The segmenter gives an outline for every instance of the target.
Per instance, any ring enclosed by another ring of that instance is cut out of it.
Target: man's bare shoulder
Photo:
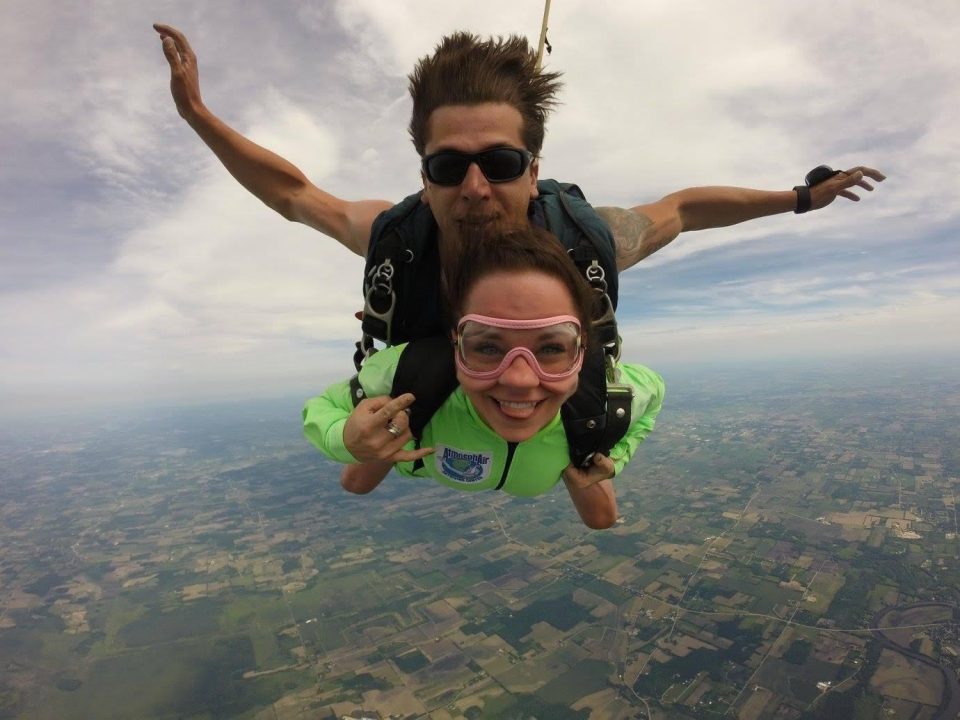
[[[653,225],[653,221],[642,212],[640,208],[632,209],[607,206],[594,208],[598,214],[608,225],[616,238],[621,236],[626,237],[642,234]]]
[[[606,223],[610,229],[616,245],[618,269],[622,270],[631,266],[648,253],[642,252],[645,241],[653,230],[654,222],[645,214],[637,210],[615,207],[596,207],[596,212]]]

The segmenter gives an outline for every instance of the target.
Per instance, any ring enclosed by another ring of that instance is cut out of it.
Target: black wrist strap
[[[793,188],[797,193],[797,204],[794,212],[799,215],[810,210],[812,205],[810,189],[842,172],[825,165],[820,165],[810,171],[805,178],[805,185],[798,185]]]

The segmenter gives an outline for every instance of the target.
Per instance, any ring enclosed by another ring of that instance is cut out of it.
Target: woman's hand
[[[343,430],[344,445],[358,462],[366,462],[376,460],[386,460],[392,463],[403,462],[411,462],[422,458],[434,452],[433,448],[422,448],[415,450],[405,450],[403,446],[413,438],[409,428],[409,419],[405,410],[415,402],[414,394],[406,393],[394,399],[384,396],[364,399],[353,410],[347,420]]]

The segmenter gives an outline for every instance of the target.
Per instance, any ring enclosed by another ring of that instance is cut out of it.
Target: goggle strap
[[[466,322],[471,321],[498,328],[515,330],[536,329],[564,323],[570,323],[576,326],[578,333],[582,330],[580,322],[576,317],[569,315],[563,315],[546,318],[519,320],[496,318],[475,314],[467,314],[462,316],[458,325],[458,332]]]

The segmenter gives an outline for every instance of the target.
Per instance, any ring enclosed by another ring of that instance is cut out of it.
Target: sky
[[[345,199],[399,199],[419,189],[418,159],[406,134],[410,108],[405,75],[447,32],[539,36],[542,1],[364,0],[134,3],[110,0],[6,0],[0,32],[0,399],[0,416],[53,412],[119,404],[140,406],[310,393],[351,374],[363,262],[328,237],[280,218],[239,187],[176,113],[168,89],[169,73],[152,22],[166,22],[184,30],[198,55],[204,100],[213,112],[239,131],[294,162],[320,187]],[[620,315],[626,358],[662,371],[685,364],[843,358],[867,364],[881,357],[950,358],[960,354],[960,256],[957,239],[960,222],[960,6],[955,0],[876,0],[872,3],[657,0],[552,0],[547,67],[565,74],[560,106],[548,122],[540,175],[578,183],[593,204],[632,207],[692,185],[729,185],[781,190],[797,185],[814,165],[878,167],[889,179],[857,204],[842,199],[817,213],[766,218],[731,228],[688,233],[621,276]]]

